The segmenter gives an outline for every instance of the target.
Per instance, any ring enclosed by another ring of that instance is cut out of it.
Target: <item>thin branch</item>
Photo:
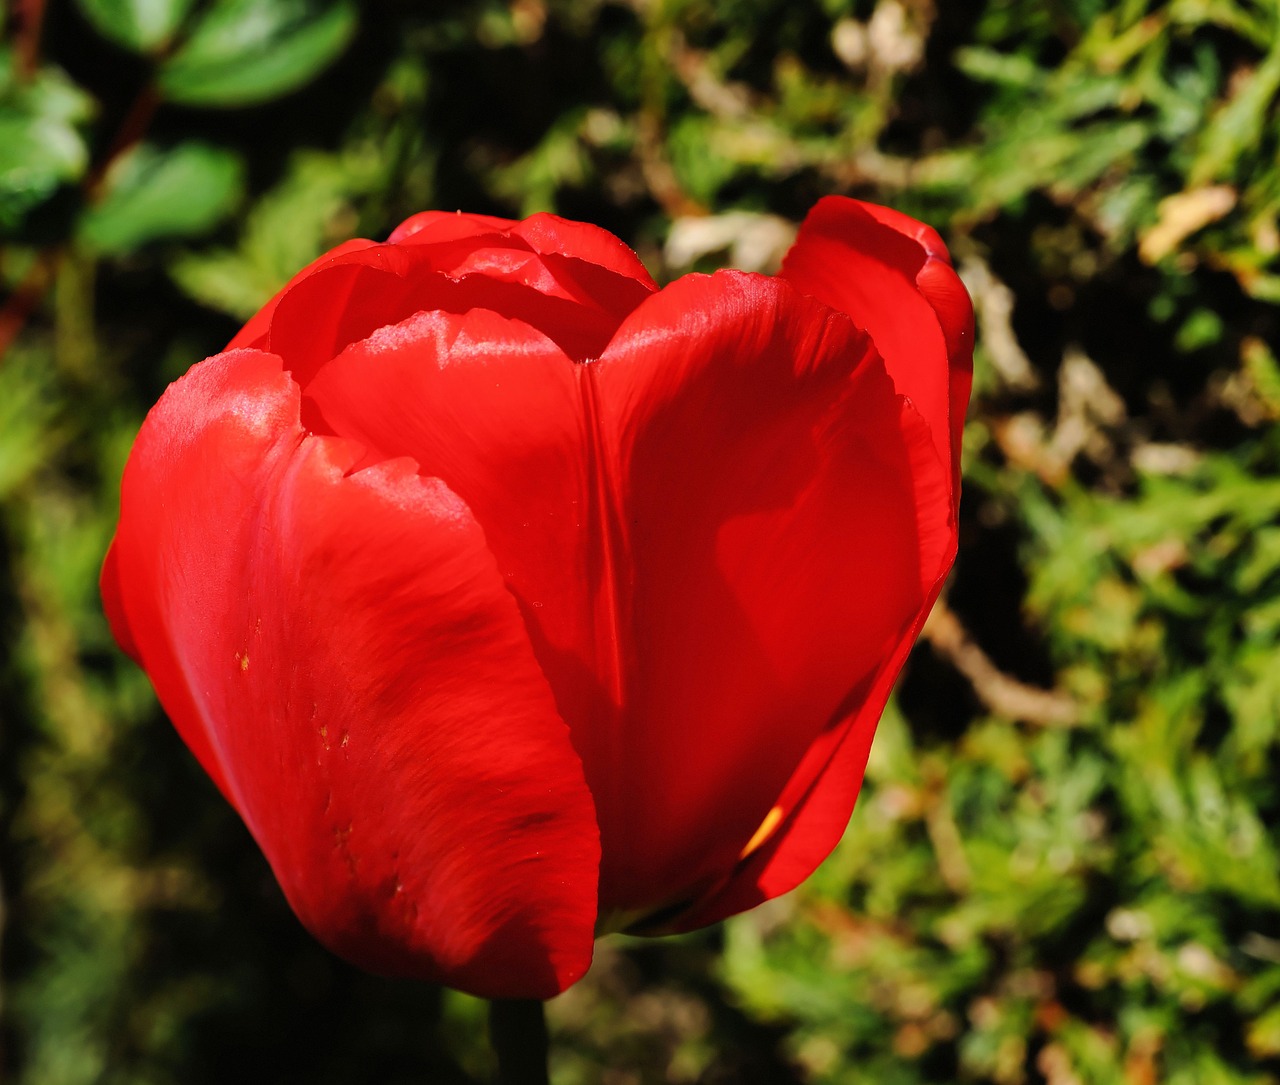
[[[50,249],[40,254],[17,286],[0,306],[0,360],[1,362],[52,283],[61,255],[61,249]]]
[[[943,598],[936,603],[922,633],[923,638],[970,682],[977,696],[988,709],[1007,718],[1045,727],[1071,727],[1081,724],[1080,707],[1072,698],[1058,691],[1042,689],[1022,682],[1002,672],[973,639]]]
[[[38,67],[40,42],[46,4],[44,0],[16,0],[12,10],[13,32],[17,45],[17,68],[19,76],[24,82],[33,77]]]
[[[162,100],[158,89],[154,83],[148,83],[137,95],[131,104],[114,138],[101,158],[88,172],[82,184],[82,190],[86,199],[91,202],[99,198],[105,176],[115,162],[143,138]]]

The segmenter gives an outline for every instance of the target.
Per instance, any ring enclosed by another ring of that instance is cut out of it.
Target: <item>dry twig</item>
[[[974,640],[943,598],[936,603],[922,633],[923,638],[970,682],[980,701],[993,712],[1010,719],[1045,727],[1070,727],[1080,725],[1080,710],[1075,701],[1063,693],[1031,686],[1002,672]]]

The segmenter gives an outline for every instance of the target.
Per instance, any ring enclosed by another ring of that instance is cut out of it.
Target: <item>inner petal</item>
[[[285,292],[271,315],[267,346],[281,357],[303,388],[327,361],[380,328],[398,323],[426,309],[462,314],[473,308],[490,309],[538,328],[576,361],[598,356],[623,320],[651,290],[645,283],[575,258],[534,253],[520,238],[498,238],[493,245],[476,245],[476,239],[449,240],[431,244],[376,246],[359,250],[326,265]]]
[[[304,403],[323,418],[325,428],[366,445],[370,460],[411,456],[424,474],[442,479],[465,501],[480,524],[506,584],[519,603],[537,658],[552,686],[559,711],[579,737],[615,711],[597,656],[604,617],[599,590],[610,547],[602,541],[597,493],[598,466],[592,458],[581,389],[583,372],[550,337],[532,326],[482,308],[463,313],[424,312],[355,343],[322,369],[306,389]]]

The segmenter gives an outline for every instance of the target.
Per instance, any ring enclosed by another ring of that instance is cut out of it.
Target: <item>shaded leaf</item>
[[[61,184],[77,181],[88,166],[88,152],[82,130],[93,111],[93,99],[59,70],[44,68],[30,81],[22,84],[15,75],[12,51],[0,48],[0,228],[14,228],[32,208],[47,199]]]
[[[217,0],[198,21],[186,43],[162,65],[159,82],[168,99],[184,104],[211,107],[235,107],[266,101],[301,87],[337,58],[351,38],[357,24],[357,8],[346,0],[327,3],[320,0]]]
[[[86,211],[78,227],[80,240],[103,254],[121,254],[159,238],[197,235],[208,231],[231,212],[241,196],[243,168],[238,156],[229,151],[193,141],[162,150],[147,144],[140,145],[117,162],[108,175],[106,193],[100,202]]]
[[[1235,173],[1237,163],[1247,160],[1250,153],[1258,147],[1269,122],[1274,126],[1277,109],[1277,98],[1280,93],[1280,35],[1276,36],[1270,52],[1261,64],[1241,83],[1240,88],[1203,130],[1201,144],[1189,178],[1193,185],[1228,177]]]
[[[77,0],[78,7],[99,32],[121,46],[139,52],[150,52],[168,41],[192,6],[193,0]]]

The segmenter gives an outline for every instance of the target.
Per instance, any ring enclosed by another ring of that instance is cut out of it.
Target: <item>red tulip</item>
[[[227,347],[171,385],[144,423],[124,474],[119,530],[103,569],[102,590],[115,637],[146,670],[182,737],[255,835],[299,919],[335,952],[374,971],[434,980],[489,997],[548,997],[585,973],[596,933],[624,928],[653,933],[704,926],[794,888],[826,856],[846,826],[886,696],[954,558],[958,444],[969,387],[973,324],[969,300],[933,230],[885,208],[829,197],[809,215],[779,277],[732,272],[687,276],[659,291],[633,253],[604,230],[542,214],[522,222],[432,212],[411,217],[384,243],[349,241],[301,272]]]

